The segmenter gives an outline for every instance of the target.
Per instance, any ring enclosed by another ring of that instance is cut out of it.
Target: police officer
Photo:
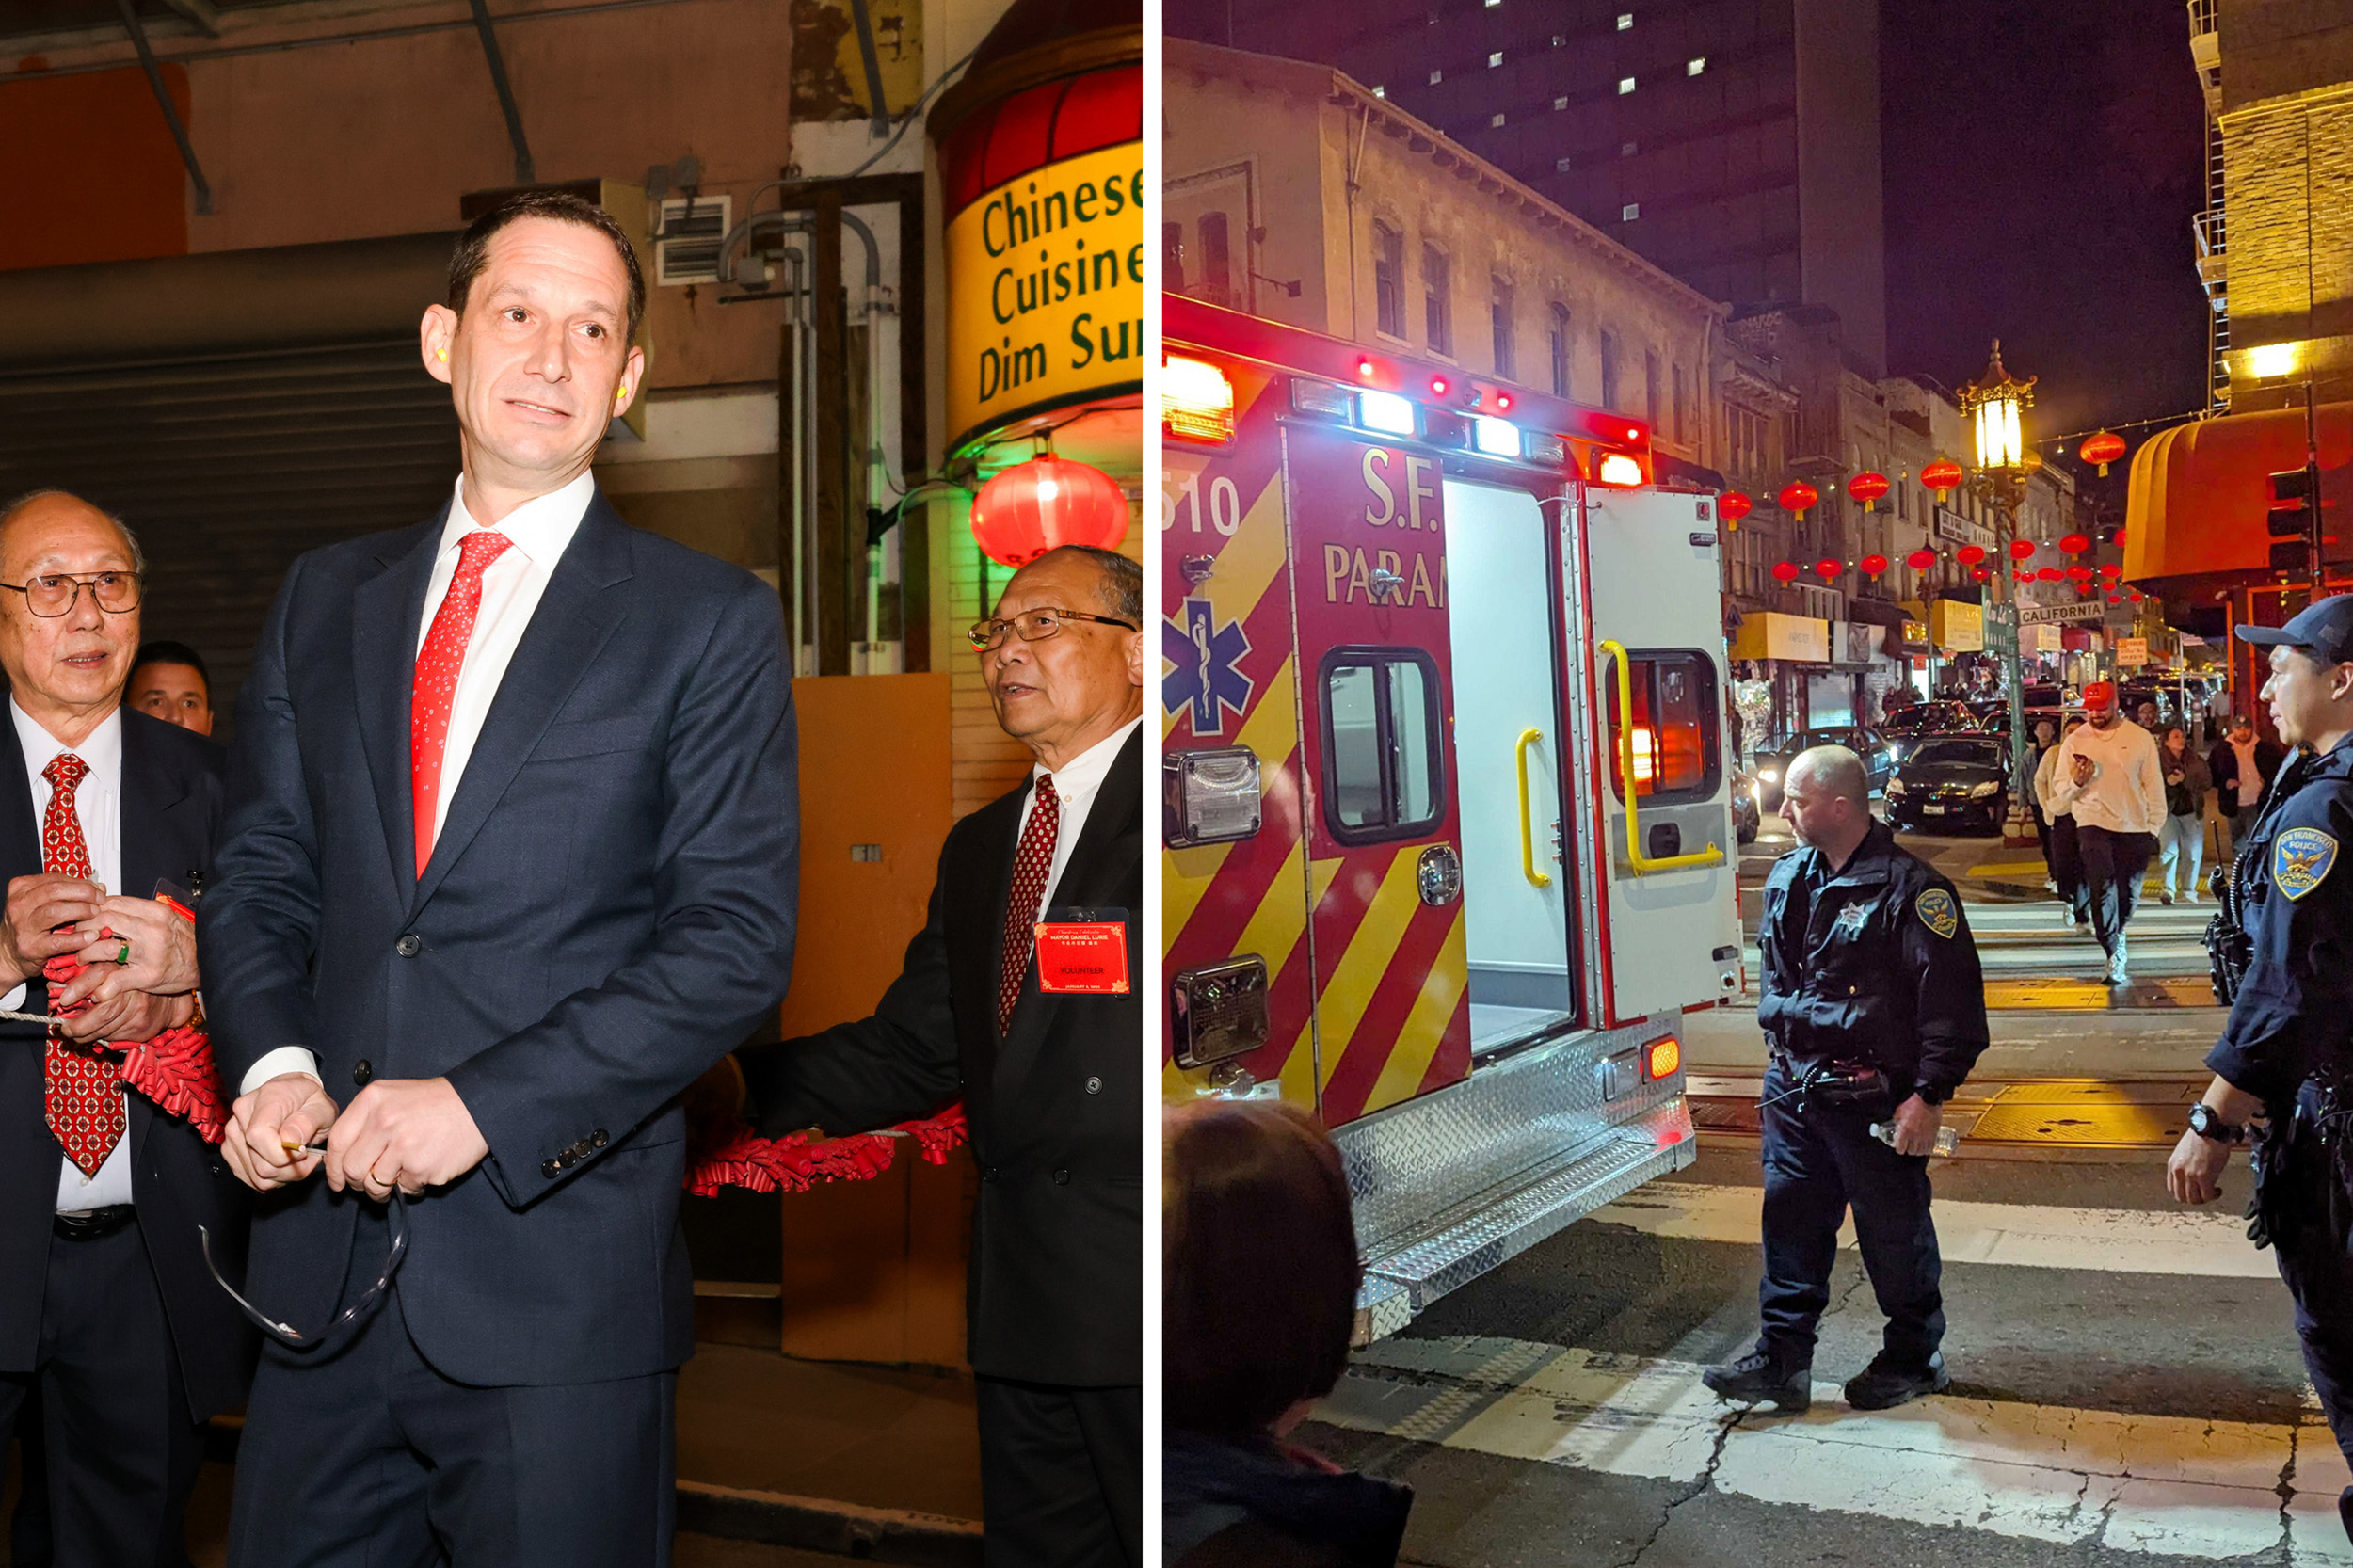
[[[1885,1409],[1950,1385],[1939,1349],[1945,1326],[1928,1167],[1946,1101],[1989,1043],[1979,961],[1953,884],[1896,843],[1888,827],[1871,817],[1865,767],[1853,751],[1831,745],[1802,752],[1786,771],[1784,813],[1801,847],[1778,861],[1763,893],[1760,1024],[1772,1048],[1760,1100],[1764,1176],[1761,1333],[1753,1353],[1702,1374],[1720,1397],[1801,1414],[1810,1402],[1812,1358],[1845,1212],[1851,1205],[1863,1263],[1887,1323],[1882,1349],[1844,1391],[1855,1409]],[[1892,1146],[1872,1132],[1873,1124],[1893,1124]]]
[[[2175,1200],[2197,1205],[2215,1200],[2232,1149],[2259,1112],[2266,1119],[2253,1150],[2256,1197],[2249,1235],[2275,1247],[2279,1270],[2295,1301],[2297,1324],[2309,1373],[2342,1448],[2353,1459],[2353,872],[2341,864],[2353,836],[2353,594],[2322,599],[2278,628],[2238,627],[2240,641],[2269,648],[2269,675],[2261,691],[2281,742],[2295,750],[2273,781],[2255,825],[2236,856],[2223,904],[2243,925],[2245,966],[2221,1038],[2205,1060],[2216,1074],[2169,1160],[2167,1185]],[[2353,1488],[2340,1499],[2341,1515],[2353,1537]]]

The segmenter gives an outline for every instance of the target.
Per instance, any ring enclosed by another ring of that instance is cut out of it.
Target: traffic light
[[[2316,465],[2273,473],[2268,476],[2267,531],[2273,541],[2268,549],[2272,570],[2304,578],[2313,575],[2312,546],[2318,534],[2319,488]]]

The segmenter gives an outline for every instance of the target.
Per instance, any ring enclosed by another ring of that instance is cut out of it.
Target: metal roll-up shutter
[[[446,500],[461,462],[450,390],[423,370],[414,335],[395,340],[86,366],[62,371],[0,370],[0,501],[35,488],[66,488],[121,517],[137,533],[150,563],[142,632],[191,644],[208,659],[224,737],[262,625],[286,570],[296,555],[324,544],[424,520]]]

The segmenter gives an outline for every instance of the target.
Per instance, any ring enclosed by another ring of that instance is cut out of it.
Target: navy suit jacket
[[[982,1178],[968,1280],[968,1359],[982,1376],[1064,1385],[1115,1386],[1142,1382],[1142,1214],[1144,1048],[1141,969],[1143,730],[1123,745],[1092,807],[1049,904],[1123,911],[1131,988],[1125,995],[1041,994],[1032,958],[1006,1031],[997,1026],[1000,954],[1018,828],[1029,782],[954,824],[944,845],[927,920],[872,1017],[742,1055],[760,1129],[772,1137],[814,1125],[842,1134],[921,1116],[962,1095]]]
[[[795,737],[776,593],[744,571],[626,525],[599,493],[557,565],[497,693],[422,879],[413,868],[408,735],[414,652],[445,512],[427,524],[310,552],[288,572],[241,696],[225,838],[199,936],[218,1061],[232,1089],[266,1051],[296,1044],[316,1052],[327,1092],[345,1104],[372,1079],[449,1079],[490,1146],[478,1167],[409,1205],[410,1249],[396,1287],[408,1331],[429,1362],[454,1380],[486,1385],[553,1384],[645,1375],[677,1367],[692,1352],[692,1279],[678,1220],[685,1150],[680,1093],[773,1011],[789,981],[798,880]],[[248,1292],[263,1310],[299,1328],[324,1327],[337,1308],[361,1201],[313,1179],[257,1201]]]
[[[258,1337],[203,1265],[198,1225],[211,1231],[215,1257],[234,1284],[244,1256],[249,1194],[195,1129],[134,1093],[125,1096],[135,1208],[182,1367],[191,1419],[201,1421],[244,1400]],[[35,1368],[62,1152],[45,1124],[43,1029],[35,1025],[0,1021],[0,1373],[29,1373]],[[128,709],[122,713],[121,893],[145,898],[164,880],[193,893],[210,873],[222,816],[224,758],[220,748],[200,735]],[[42,872],[41,839],[15,725],[0,712],[0,882]],[[47,986],[31,981],[21,1011],[47,1012]]]

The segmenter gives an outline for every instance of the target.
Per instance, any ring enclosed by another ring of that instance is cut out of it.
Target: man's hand
[[[195,1011],[194,998],[186,996],[155,996],[139,990],[103,1000],[87,1011],[72,1017],[58,1019],[56,1028],[65,1038],[78,1042],[100,1040],[126,1045],[141,1044],[189,1021]]]
[[[456,1179],[480,1162],[490,1151],[466,1105],[445,1077],[429,1080],[384,1080],[369,1084],[346,1108],[330,1136],[326,1163],[328,1182],[337,1191],[355,1186],[380,1202],[396,1189],[412,1195]]]
[[[2232,1144],[2204,1137],[2193,1130],[2185,1130],[2169,1160],[2167,1171],[2167,1189],[2175,1201],[2197,1206],[2214,1201],[2220,1195],[2220,1178],[2228,1164]]]
[[[2080,753],[2071,758],[2071,776],[2075,786],[2079,788],[2086,786],[2091,781],[2096,767],[2092,759]]]
[[[1893,1146],[1898,1154],[1916,1157],[1932,1155],[1941,1124],[1941,1106],[1930,1105],[1915,1094],[1897,1108],[1893,1119],[1895,1137]]]
[[[221,1146],[238,1178],[258,1192],[267,1192],[309,1177],[324,1160],[323,1152],[308,1147],[338,1121],[339,1108],[315,1078],[298,1072],[276,1076],[235,1101]],[[285,1149],[286,1144],[297,1144],[296,1152]]]
[[[194,991],[199,983],[194,924],[157,900],[118,897],[105,898],[95,915],[78,922],[73,934],[80,945],[77,956],[89,968],[55,1000],[59,1010],[91,997],[103,1002],[134,991],[177,996]],[[126,965],[115,961],[127,943],[132,956]]]
[[[87,880],[52,873],[11,878],[0,932],[0,991],[40,976],[49,958],[83,948],[87,939],[56,927],[75,925],[96,914],[105,896],[102,888]]]

